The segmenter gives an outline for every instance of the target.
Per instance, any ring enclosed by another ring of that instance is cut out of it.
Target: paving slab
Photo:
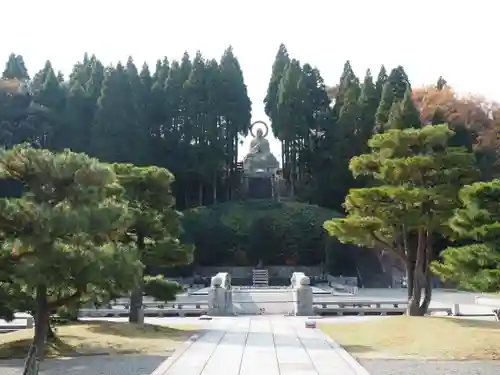
[[[269,316],[216,318],[206,327],[207,331],[184,349],[181,355],[162,366],[162,372],[155,371],[155,375],[218,375],[222,373],[228,375],[370,375],[349,354],[318,329],[305,329],[305,318]]]

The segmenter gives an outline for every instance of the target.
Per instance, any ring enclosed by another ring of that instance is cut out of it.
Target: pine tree
[[[325,229],[342,242],[374,249],[384,249],[406,261],[409,292],[408,315],[425,315],[431,299],[431,275],[429,267],[432,259],[432,237],[435,233],[446,231],[446,223],[453,214],[458,202],[458,192],[461,187],[477,178],[474,155],[462,148],[448,148],[448,142],[453,133],[446,124],[423,127],[419,129],[409,128],[392,130],[373,136],[370,142],[371,153],[354,157],[350,162],[350,167],[355,177],[366,176],[373,178],[376,182],[371,188],[351,189],[345,200],[345,204],[348,214],[345,218],[335,219],[325,222]]]
[[[98,295],[113,295],[125,293],[137,284],[141,265],[134,251],[113,240],[123,234],[128,225],[127,208],[120,200],[121,190],[116,188],[116,177],[110,168],[83,154],[77,154],[67,151],[58,155],[46,150],[18,145],[10,150],[0,150],[1,179],[15,179],[25,186],[26,194],[20,197],[0,199],[1,232],[4,236],[0,257],[2,261],[13,265],[10,275],[10,283],[0,285],[13,293],[23,291],[24,300],[17,299],[17,308],[31,306],[30,311],[36,319],[33,342],[39,359],[43,358],[44,349],[49,331],[49,319],[51,314],[59,308],[77,305],[81,301],[98,301]],[[25,368],[27,374],[33,369]]]
[[[500,179],[487,182],[479,182],[463,187],[460,192],[461,205],[450,221],[453,232],[453,239],[460,241],[466,241],[470,243],[462,246],[449,247],[442,252],[440,261],[435,261],[432,265],[432,271],[445,280],[454,282],[462,289],[483,292],[497,292],[500,286],[500,256],[499,247],[500,239],[498,233],[500,214],[498,202],[500,197]]]
[[[192,261],[193,247],[180,244],[178,239],[181,233],[180,220],[180,215],[173,207],[175,201],[172,196],[171,189],[174,177],[168,170],[156,167],[136,167],[130,164],[114,164],[113,167],[119,182],[125,189],[125,198],[128,203],[128,208],[131,219],[124,238],[125,243],[134,242],[139,258],[147,269],[166,267],[188,264]],[[144,282],[140,281],[131,295],[129,322],[143,324],[144,315],[140,313],[142,305]]]

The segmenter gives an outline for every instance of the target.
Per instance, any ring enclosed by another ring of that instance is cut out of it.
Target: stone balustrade
[[[207,313],[209,309],[209,305],[207,302],[203,303],[177,303],[147,302],[143,304],[143,312],[145,317],[190,317],[199,316]],[[81,308],[78,312],[79,317],[129,317],[129,306],[122,304],[111,304],[101,308]]]

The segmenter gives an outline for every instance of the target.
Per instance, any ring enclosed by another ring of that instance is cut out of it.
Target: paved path
[[[249,317],[221,318],[213,320],[209,330],[203,335],[184,349],[185,350],[178,358],[171,360],[168,368],[157,371],[153,375],[218,375],[222,373],[228,375],[369,375],[366,371],[343,350],[330,340],[318,329],[306,329],[304,325],[305,318],[279,317]]]

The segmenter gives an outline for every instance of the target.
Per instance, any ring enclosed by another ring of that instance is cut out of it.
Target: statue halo
[[[249,128],[250,133],[254,138],[255,136],[253,132],[253,129],[255,125],[260,124],[264,126],[265,130],[263,136],[264,138],[267,137],[269,130],[268,126],[264,121],[260,121],[260,120],[252,123]]]

